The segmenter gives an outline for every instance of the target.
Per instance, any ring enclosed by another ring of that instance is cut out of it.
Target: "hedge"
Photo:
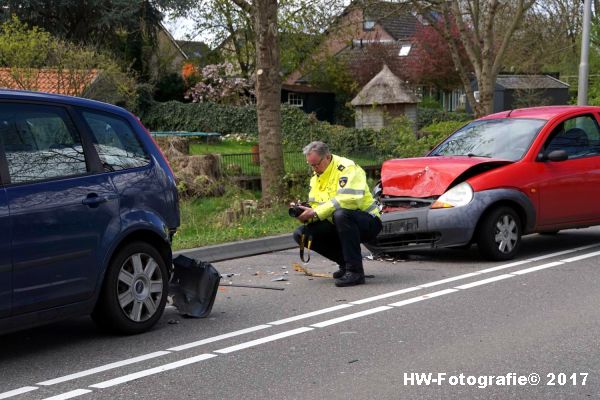
[[[468,121],[474,118],[472,115],[466,113],[450,112],[438,109],[424,108],[419,107],[417,114],[417,129],[421,130],[424,127],[438,122],[451,121]]]
[[[315,140],[325,141],[336,153],[348,155],[367,154],[375,158],[406,157],[419,156],[471,118],[468,114],[460,114],[428,109],[419,109],[419,126],[429,125],[421,130],[418,138],[410,121],[404,117],[397,118],[392,123],[381,130],[351,128],[319,121],[312,115],[308,115],[296,107],[282,106],[281,118],[283,142],[287,150],[300,151],[304,145]],[[162,131],[218,132],[224,135],[241,133],[253,136],[258,136],[256,109],[252,106],[239,107],[209,103],[185,103],[171,101],[163,103],[156,102],[150,105],[141,116],[142,121],[150,130]],[[430,122],[423,124],[425,120],[439,122],[433,126]]]

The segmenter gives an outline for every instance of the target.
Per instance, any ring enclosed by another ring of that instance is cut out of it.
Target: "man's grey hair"
[[[320,157],[324,157],[330,154],[329,146],[325,143],[320,141],[313,141],[303,148],[303,153],[306,157],[309,153],[313,152],[320,156]]]

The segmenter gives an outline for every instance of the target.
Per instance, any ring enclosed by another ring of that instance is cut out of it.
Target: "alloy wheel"
[[[135,253],[126,259],[120,269],[118,276],[118,285],[117,292],[119,304],[123,312],[131,321],[140,322],[150,319],[157,311],[162,298],[163,288],[163,279],[161,270],[156,262],[150,255],[143,253]]]

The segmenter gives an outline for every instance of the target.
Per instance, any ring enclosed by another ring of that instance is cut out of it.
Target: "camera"
[[[298,218],[305,210],[302,208],[298,206],[301,205],[305,207],[310,207],[309,203],[303,202],[298,205],[294,204],[288,209],[288,213],[290,217]]]

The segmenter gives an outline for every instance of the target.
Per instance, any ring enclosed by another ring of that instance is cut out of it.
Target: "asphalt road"
[[[185,319],[170,307],[156,328],[147,334],[125,337],[102,335],[87,317],[0,337],[0,399],[299,399],[458,399],[521,398],[534,399],[595,398],[600,397],[599,313],[600,295],[600,228],[561,232],[555,236],[526,236],[519,259],[508,262],[484,262],[475,249],[422,251],[397,260],[366,260],[367,284],[351,288],[336,288],[330,279],[304,276],[290,267],[298,260],[296,249],[213,264],[223,274],[232,274],[221,283],[269,286],[285,290],[221,287],[209,319]],[[334,265],[315,254],[308,267],[313,272],[333,272]],[[272,281],[282,276],[288,281]]]

